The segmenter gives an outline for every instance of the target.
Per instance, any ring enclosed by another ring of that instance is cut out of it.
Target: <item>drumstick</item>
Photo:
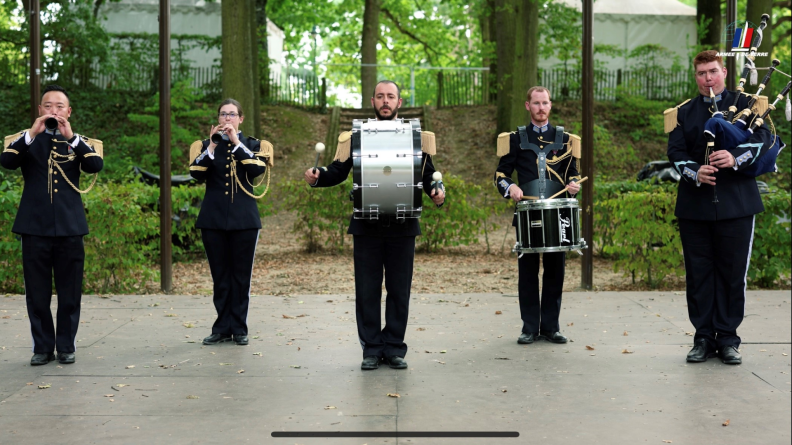
[[[436,171],[432,176],[433,182],[433,187],[435,195],[438,193],[441,181],[442,181],[442,173]]]
[[[317,154],[316,157],[315,165],[313,169],[313,170],[314,175],[317,171],[317,168],[320,155],[325,149],[325,145],[321,142],[320,142],[315,145],[315,150]]]
[[[548,198],[549,199],[553,199],[558,196],[564,193],[568,190],[568,186],[562,190]],[[576,182],[578,183],[576,184],[580,184],[584,182],[589,178],[587,177],[585,177]]]

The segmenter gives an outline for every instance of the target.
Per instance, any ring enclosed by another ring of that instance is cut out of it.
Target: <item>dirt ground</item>
[[[340,294],[354,296],[354,271],[350,235],[345,241],[348,247],[341,253],[321,252],[313,254],[305,253],[300,242],[291,230],[294,219],[293,212],[288,212],[265,218],[257,249],[252,282],[252,295]],[[486,245],[483,241],[476,245],[448,249],[440,253],[416,253],[412,288],[414,293],[490,293],[517,294],[517,259],[510,251],[515,236],[509,226],[508,232],[500,229],[496,240],[491,240],[491,254],[486,254]],[[191,263],[178,263],[174,265],[174,293],[188,295],[212,295],[212,281],[207,262],[199,259]],[[613,264],[595,256],[593,266],[594,290],[643,290],[645,286],[633,284],[631,279],[613,271]],[[581,260],[577,253],[571,252],[567,254],[564,291],[580,290],[581,276]],[[671,280],[664,290],[684,290],[684,283],[680,280]]]

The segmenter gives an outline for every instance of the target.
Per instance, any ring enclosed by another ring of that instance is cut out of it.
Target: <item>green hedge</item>
[[[598,253],[615,260],[614,268],[642,281],[654,288],[659,286],[664,278],[672,275],[684,276],[684,262],[674,210],[676,199],[676,184],[661,184],[625,182],[621,183],[598,184],[595,193],[594,242]],[[766,211],[756,216],[754,241],[748,278],[752,285],[764,287],[774,287],[781,276],[788,277],[792,264],[792,252],[789,216],[792,212],[792,205],[789,192],[779,191],[762,196]],[[786,222],[780,220],[785,216]]]

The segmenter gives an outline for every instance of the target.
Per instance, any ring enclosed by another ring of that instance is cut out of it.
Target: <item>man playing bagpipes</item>
[[[665,112],[666,131],[669,135],[667,155],[681,176],[675,213],[678,218],[686,272],[686,288],[689,318],[695,329],[694,346],[687,356],[687,362],[703,362],[717,353],[725,364],[739,364],[742,360],[738,350],[741,341],[736,331],[744,316],[746,280],[752,246],[755,216],[764,210],[756,182],[756,164],[774,145],[783,148],[783,144],[749,109],[758,101],[745,94],[726,90],[724,83],[727,73],[717,52],[712,50],[699,53],[693,63],[699,95]],[[717,128],[732,125],[750,129],[741,141],[729,141]],[[723,114],[731,103],[738,111],[733,125],[724,119]],[[740,87],[744,84],[744,72]]]

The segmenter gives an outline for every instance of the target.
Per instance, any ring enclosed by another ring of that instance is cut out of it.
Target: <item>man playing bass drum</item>
[[[575,158],[579,156],[579,138],[549,124],[551,106],[550,93],[547,88],[536,86],[528,90],[525,105],[531,116],[531,123],[526,127],[519,127],[517,132],[499,134],[497,145],[497,151],[500,161],[494,177],[495,185],[502,197],[519,202],[523,199],[547,198],[567,186],[570,194],[575,195],[580,189],[579,178]],[[523,253],[518,260],[519,278],[518,289],[520,309],[523,326],[518,340],[519,344],[530,344],[541,338],[556,343],[567,343],[567,338],[560,333],[559,318],[564,277],[566,252],[542,252],[544,269],[541,302],[539,296],[539,253]],[[546,157],[546,167],[543,172],[545,188],[540,196],[538,187],[540,175],[539,153]],[[510,178],[516,169],[518,177],[518,184]],[[529,149],[529,145],[537,148],[538,152]],[[512,225],[517,226],[516,215]],[[524,196],[524,190],[529,192],[529,196]]]
[[[354,259],[357,327],[364,358],[360,368],[364,370],[378,369],[380,360],[386,360],[392,369],[407,369],[407,363],[404,359],[408,348],[404,341],[407,324],[415,248],[415,237],[421,233],[418,220],[413,218],[398,219],[387,215],[371,221],[352,218],[347,232],[354,237]],[[328,166],[314,171],[312,167],[304,173],[304,180],[313,187],[329,187],[337,185],[345,181],[353,167],[353,159],[350,155],[350,131],[341,134],[334,162]],[[377,120],[396,120],[402,101],[399,88],[394,82],[383,80],[377,84],[371,101]],[[432,177],[435,172],[431,157],[424,143],[422,182],[424,191],[438,207],[444,203],[445,195],[443,187],[432,187]],[[387,292],[385,318],[385,328],[381,326],[381,309],[383,270]],[[423,131],[422,136],[430,133]]]

